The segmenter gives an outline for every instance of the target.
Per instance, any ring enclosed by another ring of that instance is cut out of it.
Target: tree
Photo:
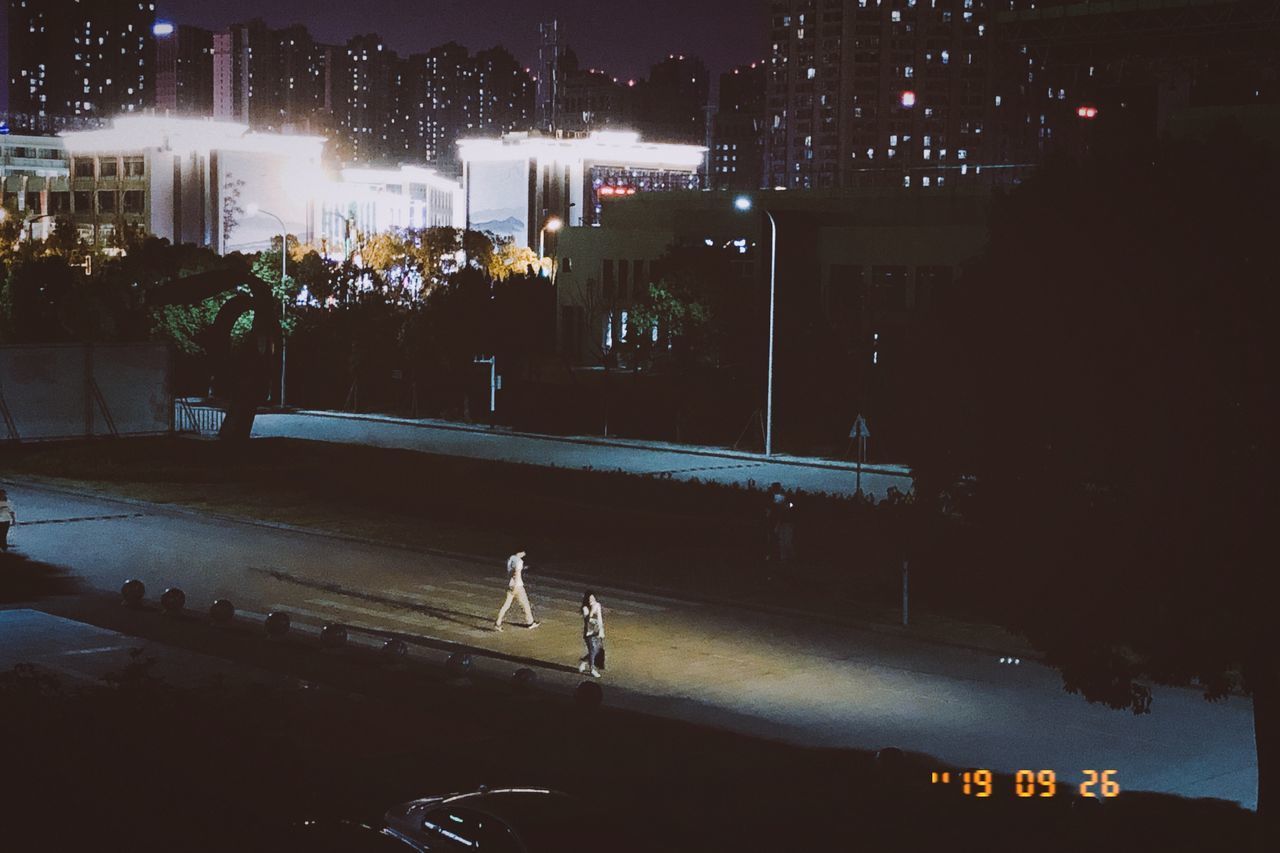
[[[221,234],[223,247],[230,239],[231,235],[239,223],[240,217],[244,215],[245,209],[240,202],[245,181],[228,173],[223,185],[222,220],[222,230]]]
[[[1168,141],[1140,156],[1099,155],[1088,164],[1052,164],[997,205],[985,260],[963,281],[945,326],[931,341],[932,373],[927,455],[914,466],[934,490],[961,464],[977,477],[971,519],[982,543],[968,570],[990,592],[996,616],[1028,638],[1061,673],[1065,689],[1111,707],[1145,714],[1152,705],[1151,684],[1194,685],[1214,700],[1239,687],[1253,696],[1257,746],[1259,811],[1274,837],[1280,766],[1280,634],[1272,585],[1277,345],[1272,325],[1280,292],[1267,248],[1280,223],[1273,200],[1280,187],[1275,159],[1240,135],[1221,129],[1205,143]],[[971,398],[959,406],[956,388]]]

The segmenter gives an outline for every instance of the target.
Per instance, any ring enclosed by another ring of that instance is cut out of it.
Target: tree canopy
[[[1148,712],[1153,683],[1196,685],[1212,700],[1240,687],[1254,696],[1259,755],[1259,803],[1275,795],[1278,683],[1276,605],[1271,590],[1271,525],[1275,511],[1276,336],[1270,327],[1277,308],[1276,266],[1266,250],[1277,229],[1277,163],[1266,149],[1224,129],[1206,142],[1167,141],[1157,149],[1052,165],[995,205],[989,250],[942,307],[917,372],[922,391],[915,420],[928,447],[915,462],[919,488],[935,492],[964,472],[977,478],[970,516],[982,544],[967,565],[975,583],[989,587],[994,611],[1004,623],[1024,633],[1061,672],[1066,689],[1112,707]]]

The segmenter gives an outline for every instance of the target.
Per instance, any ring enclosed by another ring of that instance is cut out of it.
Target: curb
[[[539,575],[555,581],[593,586],[599,590],[663,597],[684,603],[733,611],[757,613],[764,615],[803,619],[811,622],[898,638],[905,641],[945,648],[952,648],[987,654],[1003,654],[1010,650],[953,641],[934,636],[905,633],[901,626],[853,618],[844,618],[782,606],[718,599],[663,587],[611,583],[601,584],[595,579],[572,572],[540,571]],[[193,517],[369,546],[394,549],[408,553],[429,555],[482,565],[494,565],[501,557],[486,557],[474,554],[411,546],[400,543],[314,529],[291,524],[251,518],[80,490],[38,482],[19,477],[0,482],[20,484],[25,488],[86,499],[118,503],[150,510],[155,514]],[[1027,653],[1022,656],[1029,661],[1040,661],[1040,656]]]

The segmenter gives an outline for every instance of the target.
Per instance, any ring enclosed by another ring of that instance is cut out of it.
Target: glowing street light
[[[546,235],[548,232],[555,233],[561,230],[564,224],[562,219],[556,216],[552,216],[546,220],[540,231],[539,238],[539,266],[546,255],[545,249]]]
[[[772,442],[773,420],[772,413],[774,377],[775,326],[776,286],[778,228],[776,220],[771,211],[764,210],[771,226],[769,315],[767,386],[765,422],[764,451],[766,456],[772,455]],[[753,206],[753,200],[748,196],[738,196],[733,203],[739,212],[749,212]]]

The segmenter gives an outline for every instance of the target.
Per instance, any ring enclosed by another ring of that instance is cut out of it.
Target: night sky
[[[375,32],[403,56],[454,40],[475,51],[501,44],[510,50],[528,67],[536,65],[539,21],[559,18],[563,43],[575,50],[584,66],[604,69],[620,78],[647,76],[649,67],[672,52],[699,55],[711,70],[713,87],[720,72],[738,64],[761,60],[767,56],[766,4],[761,0],[465,0],[179,0],[156,0],[158,19],[215,29],[260,16],[275,28],[301,22],[322,42],[341,44],[354,34]],[[7,109],[7,15],[0,16],[0,109]]]
[[[159,18],[213,28],[261,15],[273,27],[303,22],[319,41],[340,44],[356,33],[376,32],[402,56],[454,40],[474,50],[503,44],[528,66],[536,64],[538,22],[558,17],[566,40],[587,67],[600,67],[620,77],[643,76],[654,62],[673,52],[700,55],[715,73],[739,63],[764,59],[766,42],[765,5],[761,0],[516,0],[252,0],[156,0]]]

